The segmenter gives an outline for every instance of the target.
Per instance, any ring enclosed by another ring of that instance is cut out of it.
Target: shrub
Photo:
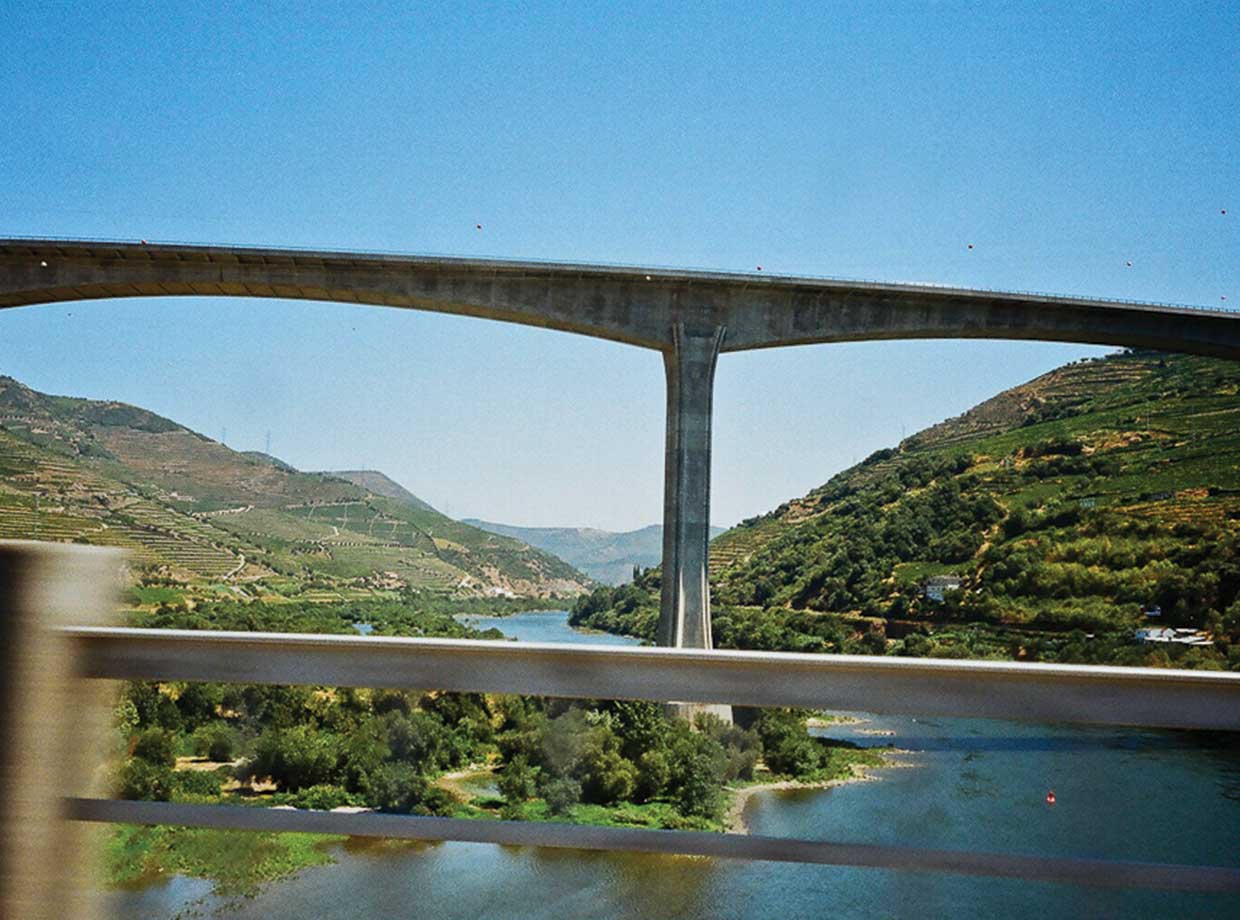
[[[166,766],[153,764],[146,760],[132,757],[122,766],[119,777],[119,794],[121,798],[132,800],[144,800],[167,801],[171,798],[174,786],[173,771]]]
[[[160,728],[148,728],[139,735],[134,747],[133,756],[153,765],[172,767],[176,761],[173,737],[168,731]]]
[[[334,808],[361,804],[361,799],[339,786],[327,784],[319,784],[304,789],[290,797],[287,803],[299,808],[328,811]]]
[[[201,727],[195,731],[193,738],[193,748],[196,755],[216,762],[230,762],[235,758],[238,740],[236,732],[226,724],[218,721]]]
[[[554,815],[562,815],[581,800],[581,785],[574,780],[566,778],[552,779],[543,786],[542,793],[549,811]]]
[[[423,814],[450,814],[456,802],[443,790],[432,785],[410,765],[401,763],[389,763],[384,765],[370,778],[368,801],[385,812]]]
[[[178,792],[199,796],[217,796],[220,792],[223,778],[220,774],[213,771],[192,770],[174,771],[172,775],[175,788]]]

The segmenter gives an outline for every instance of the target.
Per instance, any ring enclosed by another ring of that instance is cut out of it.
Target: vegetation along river
[[[947,875],[634,855],[614,855],[449,843],[434,845],[334,847],[336,862],[267,886],[254,899],[225,901],[212,895],[210,882],[179,877],[107,896],[115,916],[135,920],[223,916],[240,920],[312,916],[319,920],[374,920],[392,918],[563,920],[567,918],[702,918],[1019,917],[1078,916],[1127,918],[1240,916],[1240,903],[1232,896],[1109,890]],[[863,722],[827,725],[821,732],[866,744],[889,744],[915,753],[900,758],[912,768],[882,770],[880,780],[829,789],[761,792],[749,798],[744,817],[752,833],[875,843],[1228,865],[1240,865],[1240,738],[1233,735],[1088,728],[993,721],[859,715]],[[494,627],[525,641],[596,641],[630,643],[621,637],[578,633],[567,625],[565,612],[529,612],[502,618],[469,617],[471,627]],[[1044,801],[1049,788],[1057,793],[1054,807]]]

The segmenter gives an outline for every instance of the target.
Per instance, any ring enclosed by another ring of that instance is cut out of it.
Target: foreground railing
[[[14,721],[14,700],[54,726],[46,733],[61,739],[51,748],[64,754],[72,741],[63,725],[78,723],[79,701],[96,694],[102,678],[419,688],[589,698],[668,700],[1200,729],[1240,730],[1240,675],[1228,673],[886,658],[317,635],[146,630],[65,624],[75,591],[98,596],[112,554],[0,543],[0,615],[6,663],[18,662],[28,688],[0,676],[7,720]],[[648,852],[987,875],[1075,884],[1240,893],[1240,869],[787,839],[759,836],[371,814],[355,814],[109,800],[85,794],[80,750],[73,769],[41,796],[40,827],[24,824],[5,806],[3,881],[12,881],[10,854],[25,836],[71,825],[52,814],[85,821],[163,824]],[[49,778],[27,765],[5,776],[4,795],[18,791],[12,780],[48,784]],[[61,910],[4,913],[9,903],[39,906],[28,899],[0,903],[2,916],[84,916]],[[52,876],[60,860],[40,866],[26,858],[26,871]],[[10,753],[0,753],[0,764],[18,763]],[[54,885],[40,889],[55,902]]]
[[[523,642],[93,627],[68,627],[60,633],[79,648],[84,677],[102,678],[435,689],[593,699],[627,699],[799,707],[893,713],[1240,731],[1240,675],[1224,672],[884,657],[530,643]]]

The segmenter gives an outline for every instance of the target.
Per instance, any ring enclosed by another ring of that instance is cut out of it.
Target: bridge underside
[[[414,256],[197,246],[13,240],[0,242],[0,308],[119,297],[222,296],[319,300],[433,311],[551,328],[658,350],[664,354],[668,390],[666,442],[662,603],[658,637],[661,646],[711,647],[707,552],[709,524],[711,397],[718,353],[812,343],[921,338],[974,338],[1056,341],[1155,349],[1240,359],[1240,314],[1103,300],[773,276]]]

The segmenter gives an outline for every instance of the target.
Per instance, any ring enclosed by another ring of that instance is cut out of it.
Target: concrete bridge
[[[1055,341],[1148,348],[1240,359],[1240,313],[1081,298],[767,275],[303,250],[44,240],[0,240],[0,308],[70,301],[143,296],[233,296],[335,301],[450,313],[556,329],[658,350],[663,354],[667,385],[662,609],[658,634],[660,646],[711,647],[707,556],[711,451],[711,402],[716,361],[721,352],[813,343],[921,338],[974,338]]]

